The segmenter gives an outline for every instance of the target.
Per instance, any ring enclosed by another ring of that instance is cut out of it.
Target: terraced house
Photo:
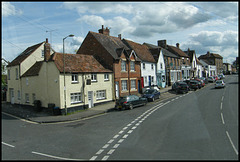
[[[129,48],[123,43],[121,39],[121,35],[114,37],[109,35],[110,31],[107,27],[105,29],[103,25],[101,29],[99,29],[99,33],[89,31],[83,42],[77,52],[77,54],[83,53],[89,55],[91,55],[102,64],[104,68],[113,71],[114,75],[114,80],[115,98],[117,98],[131,94],[136,94],[140,93],[141,82],[140,63],[141,60],[136,55],[135,51]]]

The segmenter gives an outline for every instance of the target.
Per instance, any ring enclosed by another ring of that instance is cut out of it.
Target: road
[[[187,94],[172,95],[173,98],[162,100],[157,100],[143,107],[139,107],[132,110],[120,111],[114,111],[98,117],[87,120],[69,123],[53,124],[33,124],[2,114],[2,160],[167,160],[238,160],[238,75],[233,75],[225,77],[226,87],[223,89],[215,89],[213,83],[200,90],[192,91]]]

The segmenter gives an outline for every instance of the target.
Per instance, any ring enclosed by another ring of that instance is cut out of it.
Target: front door
[[[115,83],[115,88],[116,98],[119,98],[119,82],[117,80]]]
[[[88,102],[89,108],[90,108],[94,107],[93,102],[93,91],[88,91]]]
[[[14,104],[14,89],[11,88],[10,91],[10,100],[11,104]]]

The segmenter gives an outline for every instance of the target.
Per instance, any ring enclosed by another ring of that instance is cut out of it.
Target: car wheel
[[[155,98],[153,96],[152,100],[154,103]]]
[[[130,111],[131,110],[133,109],[133,105],[131,103],[129,106]]]

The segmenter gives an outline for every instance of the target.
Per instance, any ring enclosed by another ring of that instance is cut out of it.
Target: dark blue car
[[[160,92],[155,89],[148,89],[143,93],[142,97],[147,98],[149,100],[154,101],[155,99],[159,99],[160,97]]]

